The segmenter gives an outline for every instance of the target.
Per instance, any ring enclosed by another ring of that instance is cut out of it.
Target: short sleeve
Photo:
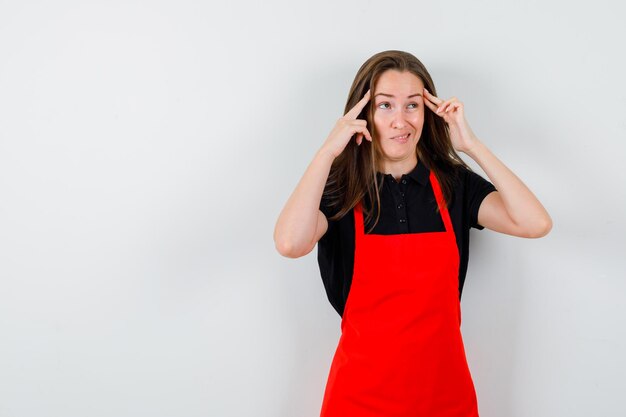
[[[328,229],[324,236],[322,236],[322,244],[326,244],[333,240],[337,240],[336,221],[330,220],[330,217],[335,214],[336,210],[334,207],[331,207],[328,201],[328,198],[323,195],[320,202],[319,209],[326,217],[328,224]]]
[[[479,230],[485,229],[484,227],[478,223],[478,211],[483,200],[490,192],[497,191],[494,185],[480,175],[470,170],[465,170],[466,172],[465,184],[466,188],[466,207],[469,212],[470,226]]]
[[[325,215],[327,219],[333,215],[333,211],[329,205],[328,200],[329,199],[325,196],[323,194],[320,202],[319,209]]]

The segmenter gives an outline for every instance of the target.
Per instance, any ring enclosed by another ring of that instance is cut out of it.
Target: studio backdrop
[[[0,1],[0,417],[166,417],[318,417],[324,386],[340,333],[340,318],[326,299],[316,260],[317,249],[298,259],[283,258],[274,247],[273,229],[280,210],[343,110],[352,80],[362,62],[375,53],[395,48],[415,54],[431,72],[439,97],[462,100],[469,124],[482,142],[532,189],[553,218],[553,231],[543,239],[521,239],[473,228],[468,270],[462,297],[462,331],[482,417],[624,417],[626,326],[626,175],[622,165],[626,147],[626,114],[623,4],[616,1],[471,2],[273,1]],[[480,175],[485,175],[469,157],[461,155]]]

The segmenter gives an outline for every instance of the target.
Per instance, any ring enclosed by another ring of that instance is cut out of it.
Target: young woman
[[[410,53],[386,50],[371,57],[360,68],[351,87],[345,111],[315,156],[279,216],[274,233],[276,248],[282,255],[294,258],[306,255],[318,244],[318,260],[328,299],[342,317],[342,332],[330,370],[321,409],[321,417],[478,416],[477,400],[462,341],[460,299],[468,261],[469,229],[475,227],[527,238],[544,237],[552,227],[551,217],[526,185],[477,138],[465,120],[463,103],[455,97],[445,100],[438,98],[432,79],[423,64]],[[491,181],[473,172],[456,153],[463,152],[479,164]]]

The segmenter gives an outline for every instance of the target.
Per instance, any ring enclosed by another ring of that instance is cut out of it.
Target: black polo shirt
[[[416,166],[409,174],[404,174],[398,183],[391,174],[378,173],[378,179],[384,183],[381,193],[381,211],[379,220],[375,228],[369,233],[382,235],[445,231],[443,220],[438,212],[434,192],[429,180],[430,170],[419,161]],[[328,230],[318,243],[318,262],[321,275],[328,299],[338,314],[342,316],[352,280],[354,264],[355,240],[354,213],[352,209],[343,217],[336,221],[328,221]],[[491,192],[496,190],[493,184],[478,174],[464,167],[458,167],[451,200],[448,207],[460,255],[459,278],[459,299],[461,295],[467,269],[469,252],[469,232],[471,227],[481,230],[485,228],[477,222],[478,210],[483,199]],[[322,198],[319,209],[329,218],[334,212],[327,205],[326,199]],[[372,207],[366,197],[362,203],[367,207]],[[366,234],[371,223],[365,223]]]

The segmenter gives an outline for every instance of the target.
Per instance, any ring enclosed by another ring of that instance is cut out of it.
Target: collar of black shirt
[[[428,185],[430,171],[419,159],[417,164],[408,174],[403,174],[401,178],[407,177],[412,179],[417,182],[423,185]],[[379,182],[384,178],[388,180],[395,181],[392,174],[385,174],[381,172],[377,172]]]

